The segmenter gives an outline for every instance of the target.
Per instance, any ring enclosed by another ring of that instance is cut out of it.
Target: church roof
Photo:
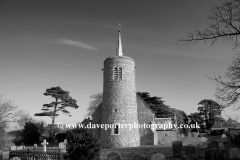
[[[145,101],[136,93],[138,99],[142,101],[149,110],[155,115],[155,113]]]
[[[136,95],[137,99],[143,102],[147,109],[148,108],[155,116],[155,113],[145,101],[136,93]],[[102,104],[102,102],[94,111],[93,113],[92,111],[92,114],[85,118],[82,122],[83,123],[91,119],[90,117],[93,117],[92,116],[95,112]],[[86,118],[88,118],[89,116],[89,119]]]

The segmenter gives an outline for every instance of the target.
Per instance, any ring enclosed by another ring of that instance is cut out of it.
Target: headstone
[[[219,150],[219,145],[217,141],[213,141],[208,144],[208,149],[214,149],[214,148],[218,150]]]
[[[228,155],[227,151],[220,150],[213,148],[215,149],[210,149],[206,151],[205,152],[205,159],[208,160],[228,160]]]
[[[18,146],[17,145],[16,150],[22,150],[23,148],[23,146]]]
[[[151,160],[165,160],[165,156],[161,153],[156,153],[151,156]]]
[[[227,142],[228,140],[226,135],[224,134],[222,134],[221,139],[222,142]]]
[[[201,137],[201,138],[200,142],[201,140],[200,147],[202,149],[204,149],[208,147],[207,140],[207,138],[205,137]]]
[[[11,146],[11,150],[16,150],[16,146]]]
[[[62,143],[59,143],[59,148],[60,148],[62,152],[66,152],[66,146],[64,142],[60,142]]]
[[[201,143],[207,143],[207,138],[205,137],[201,137]]]
[[[223,144],[221,143],[219,143],[219,150],[225,150],[225,148]]]
[[[183,145],[182,146],[182,141],[175,141],[173,142],[172,143],[172,147],[173,157],[181,156],[181,148]]]
[[[122,160],[122,158],[120,154],[116,152],[113,152],[108,155],[108,159],[106,160]]]
[[[43,145],[43,152],[46,152],[46,145],[49,143],[45,141],[47,140],[45,138],[44,140],[41,144]]]
[[[231,159],[235,159],[240,158],[239,149],[240,148],[230,148],[229,151],[229,158]]]
[[[63,143],[66,145],[67,145],[67,138],[66,140],[65,138]]]
[[[187,160],[191,160],[196,158],[196,151],[194,146],[183,146],[181,149],[181,159]]]
[[[185,137],[184,133],[181,133],[180,137],[182,138],[186,138]]]
[[[135,157],[134,160],[148,160],[145,156],[141,155],[139,155]]]
[[[198,137],[198,133],[196,132],[192,132],[192,137],[196,137],[194,138]]]
[[[37,144],[34,144],[34,147],[37,147]]]

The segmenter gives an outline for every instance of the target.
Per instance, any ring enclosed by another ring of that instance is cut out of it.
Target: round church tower
[[[136,99],[135,78],[135,63],[133,59],[129,57],[123,56],[122,51],[121,36],[121,32],[119,28],[118,34],[118,38],[117,55],[112,57],[107,58],[104,62],[104,79],[103,94],[102,109],[101,124],[107,124],[115,126],[106,130],[101,128],[101,142],[102,148],[116,148],[131,147],[135,147],[140,145],[140,140],[139,129],[133,126],[139,123],[138,122],[137,103]],[[129,126],[132,125],[133,129]]]

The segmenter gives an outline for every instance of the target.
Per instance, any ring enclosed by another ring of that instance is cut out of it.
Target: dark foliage
[[[210,129],[214,124],[221,120],[221,113],[222,109],[220,105],[216,102],[210,99],[205,99],[201,101],[197,104],[202,106],[200,107],[198,107],[199,115],[203,118],[205,123],[206,129]]]
[[[67,160],[79,160],[77,159],[86,160],[92,160],[99,156],[100,148],[100,141],[94,134],[91,130],[83,128],[77,128],[67,132],[67,154],[64,155],[64,159]]]
[[[32,145],[39,142],[39,138],[40,136],[37,125],[34,123],[27,123],[24,127],[22,134],[23,138],[23,141],[25,145]]]
[[[137,92],[137,93],[149,106],[155,113],[157,118],[161,118],[173,116],[172,112],[169,109],[170,107],[164,104],[164,102],[161,97],[157,97],[155,96],[153,97],[152,98],[148,92]]]
[[[65,138],[66,140],[67,134],[65,133],[57,133],[55,137],[58,141],[59,142],[63,142],[64,140]]]
[[[177,118],[177,123],[180,124],[184,124],[186,123],[188,119],[186,113],[183,111],[172,108],[164,104],[164,100],[163,102],[162,97],[155,97],[157,96],[152,97],[151,98],[150,93],[146,92],[137,92],[137,93],[149,106],[155,113],[157,118],[163,118],[170,117],[174,117],[175,114]]]
[[[217,136],[221,135],[225,133],[225,130],[223,129],[219,130],[214,130],[210,131],[210,135],[213,136]]]

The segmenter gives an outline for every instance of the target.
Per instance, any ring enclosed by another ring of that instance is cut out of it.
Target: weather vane
[[[119,22],[118,27],[119,25],[119,31],[121,31],[121,24]]]

